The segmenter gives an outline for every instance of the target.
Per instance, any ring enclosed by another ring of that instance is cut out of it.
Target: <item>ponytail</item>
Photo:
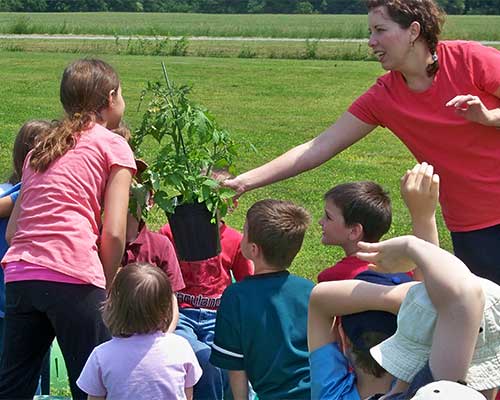
[[[109,106],[108,97],[113,90],[117,92],[120,85],[118,76],[112,67],[104,61],[96,59],[81,59],[70,64],[64,71],[60,87],[60,100],[66,113],[66,118],[53,127],[37,144],[32,154],[30,161],[31,168],[38,172],[44,172],[53,162],[75,146],[81,133],[90,128],[95,123],[101,120],[101,112]]]
[[[37,172],[42,172],[46,171],[50,164],[75,146],[81,132],[87,128],[94,119],[91,115],[84,116],[76,115],[72,118],[66,118],[58,123],[42,137],[35,147],[30,159],[30,167]]]

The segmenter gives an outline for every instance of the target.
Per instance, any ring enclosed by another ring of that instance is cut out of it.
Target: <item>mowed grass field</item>
[[[366,38],[368,34],[366,15],[281,15],[259,14],[237,15],[160,13],[100,13],[0,13],[0,33],[87,34],[126,35],[198,36],[223,36],[305,38]],[[500,16],[449,16],[446,23],[443,37],[449,39],[500,40]]]
[[[214,114],[221,125],[231,131],[240,148],[237,170],[242,172],[270,160],[293,146],[312,138],[332,123],[358,95],[368,88],[383,71],[376,62],[290,60],[232,59],[186,57],[106,56],[102,57],[115,66],[121,76],[124,96],[127,103],[126,120],[132,128],[138,125],[142,111],[137,111],[140,93],[146,82],[161,79],[160,61],[165,60],[171,78],[179,84],[193,85],[193,99],[207,107]],[[387,237],[410,233],[409,216],[399,196],[399,180],[403,173],[414,165],[413,157],[394,135],[384,129],[378,129],[363,140],[322,166],[298,177],[251,192],[241,197],[238,209],[226,219],[228,223],[237,228],[242,229],[246,209],[257,200],[270,197],[291,200],[306,207],[312,213],[313,221],[301,252],[291,268],[295,273],[315,280],[317,273],[343,257],[341,250],[320,245],[321,232],[318,223],[323,211],[323,194],[331,187],[342,182],[358,180],[373,180],[383,185],[392,195],[394,216],[392,227]],[[10,170],[10,154],[14,137],[21,124],[28,119],[47,118],[59,118],[62,112],[58,99],[58,88],[61,74],[65,66],[77,57],[73,54],[19,53],[0,51],[3,100],[0,104],[0,151],[1,179],[5,180]],[[154,229],[166,222],[165,216],[157,211],[148,221]],[[440,233],[443,246],[451,250],[449,236],[440,218]],[[250,142],[258,148],[258,154],[250,150]]]

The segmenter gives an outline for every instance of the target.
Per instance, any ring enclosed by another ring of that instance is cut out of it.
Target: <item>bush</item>
[[[312,5],[309,1],[301,1],[297,4],[296,13],[299,14],[312,14],[314,11],[314,9]]]

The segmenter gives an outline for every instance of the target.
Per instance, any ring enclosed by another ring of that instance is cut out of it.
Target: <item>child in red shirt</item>
[[[389,230],[392,218],[391,202],[389,197],[382,187],[373,182],[365,181],[340,184],[329,190],[324,196],[325,204],[324,215],[319,222],[322,228],[322,243],[326,245],[333,245],[342,247],[345,253],[345,257],[334,265],[322,271],[318,276],[318,282],[351,279],[368,269],[368,263],[358,258],[354,255],[358,250],[357,245],[358,241],[377,242]]]

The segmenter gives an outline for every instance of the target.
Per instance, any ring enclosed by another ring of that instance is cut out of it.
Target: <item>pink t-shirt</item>
[[[102,288],[105,288],[105,278],[97,247],[106,184],[113,166],[125,167],[135,171],[136,167],[132,151],[125,139],[97,124],[93,128],[82,133],[75,147],[53,162],[44,173],[33,172],[26,160],[23,171],[21,195],[20,212],[17,222],[17,230],[10,247],[2,261],[4,265],[10,262],[23,261],[50,269]],[[6,282],[10,281],[8,268],[5,277]]]
[[[400,72],[390,72],[380,77],[374,85],[351,105],[349,112],[368,124],[386,126],[403,141],[419,162],[426,161],[432,164],[441,178],[440,200],[445,221],[451,231],[470,231],[500,224],[500,133],[498,129],[471,122],[456,114],[453,107],[445,107],[446,103],[458,94],[478,95],[488,109],[500,108],[500,99],[493,95],[500,87],[500,51],[475,42],[455,41],[443,41],[437,47],[440,67],[430,88],[422,92],[414,92],[408,88]]]
[[[121,400],[154,399],[186,399],[184,389],[193,387],[202,375],[202,370],[191,347],[186,339],[171,333],[158,332],[153,334],[135,335],[128,338],[113,337],[111,340],[100,345],[93,350],[77,381],[78,387],[89,395],[96,397],[104,397],[108,400],[117,399]]]

